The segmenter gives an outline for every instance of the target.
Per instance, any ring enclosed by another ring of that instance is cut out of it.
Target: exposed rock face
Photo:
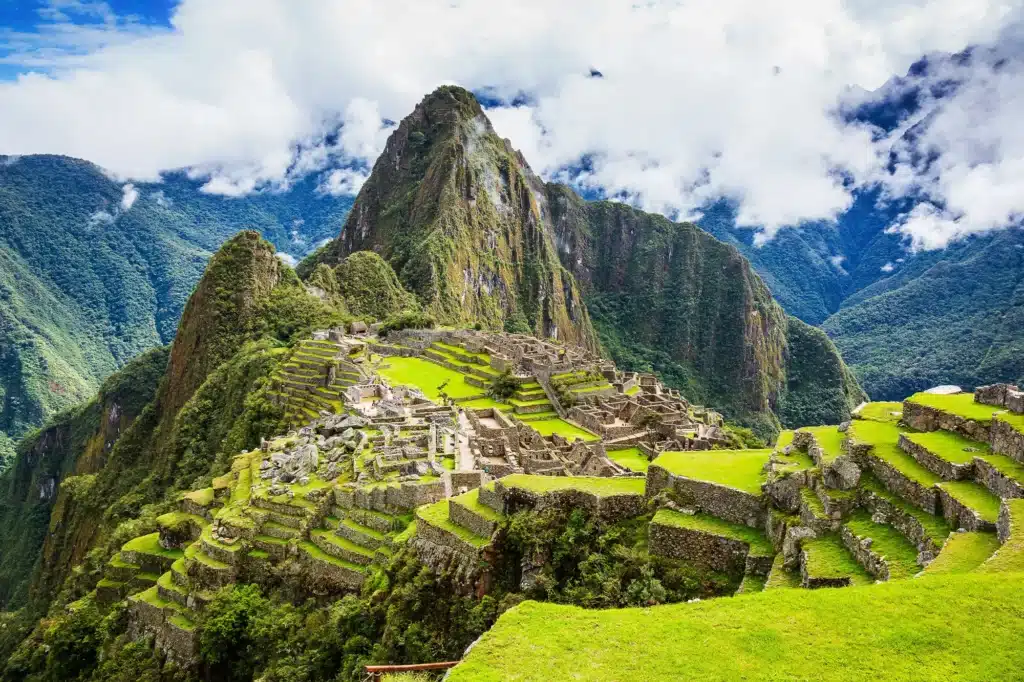
[[[320,256],[327,263],[338,263],[348,255],[361,250],[374,250],[392,264],[400,279],[440,321],[452,323],[480,321],[486,325],[596,347],[596,338],[572,277],[561,267],[553,242],[543,183],[534,175],[518,152],[496,135],[476,99],[462,88],[442,87],[424,99],[390,137],[337,240]]]

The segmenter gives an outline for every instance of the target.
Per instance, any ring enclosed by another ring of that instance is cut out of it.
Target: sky
[[[282,189],[302,175],[320,173],[323,192],[356,193],[394,124],[437,85],[452,83],[488,94],[488,114],[499,134],[509,138],[538,173],[678,218],[698,218],[701,206],[722,197],[736,202],[739,222],[757,230],[756,241],[763,244],[785,226],[832,219],[844,212],[858,188],[881,187],[886,200],[913,197],[913,207],[890,226],[913,249],[939,249],[953,240],[1018,223],[1024,211],[1024,69],[1019,51],[1024,0],[560,0],[177,0],[9,0],[0,5],[0,154],[58,153],[89,159],[125,181],[156,181],[164,171],[183,168],[205,182],[205,191],[231,196]],[[961,86],[885,132],[838,112],[867,98],[925,55],[954,53],[979,45],[985,57],[943,67],[922,79],[955,79]]]

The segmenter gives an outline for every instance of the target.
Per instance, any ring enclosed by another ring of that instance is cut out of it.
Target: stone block
[[[715,571],[730,572],[741,572],[745,569],[750,545],[741,541],[694,529],[651,522],[649,529],[649,552],[653,555],[689,561],[705,566]],[[772,563],[769,558],[769,570]]]

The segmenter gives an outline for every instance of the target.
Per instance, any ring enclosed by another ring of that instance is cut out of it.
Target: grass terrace
[[[478,397],[486,391],[482,388],[465,383],[463,374],[424,359],[416,357],[389,357],[386,361],[386,365],[377,369],[377,373],[393,385],[402,385],[418,387],[429,399],[440,403],[439,386],[447,382],[443,390],[452,399]]]
[[[1005,501],[1009,508],[1010,518],[1010,533],[1008,538],[991,559],[984,564],[980,570],[984,572],[996,572],[1003,573],[1024,571],[1024,499],[1014,499]]]
[[[721,450],[666,452],[661,453],[652,463],[678,476],[715,483],[734,488],[756,495],[761,495],[760,485],[766,480],[761,470],[771,454],[771,450]]]
[[[917,548],[893,527],[886,524],[875,523],[865,510],[857,510],[844,525],[859,538],[871,538],[872,542],[871,550],[886,559],[890,570],[890,579],[909,578],[920,571],[917,561]]]
[[[686,514],[668,509],[660,509],[653,518],[652,523],[683,528],[732,539],[747,543],[750,547],[751,554],[755,556],[773,556],[775,552],[771,542],[759,530],[742,525],[730,523],[706,514]]]
[[[957,574],[973,571],[990,557],[999,547],[999,542],[994,533],[972,532],[958,532],[950,535],[939,554],[925,569],[925,574],[940,574],[944,573]]]
[[[837,578],[850,577],[853,585],[865,585],[874,581],[842,543],[837,534],[830,534],[804,542],[803,547],[807,554],[806,573],[815,578]]]
[[[634,447],[620,450],[611,450],[607,451],[608,457],[613,461],[631,471],[642,473],[646,473],[650,465],[650,461],[644,453],[638,448]]]
[[[476,488],[461,495],[451,498],[451,502],[461,506],[474,512],[479,516],[491,521],[497,522],[501,520],[501,515],[489,507],[479,502],[479,488]]]
[[[1024,415],[1010,412],[1006,412],[999,415],[999,420],[1008,424],[1017,431],[1024,434]]]
[[[927,534],[939,544],[950,534],[951,530],[943,517],[930,514],[911,504],[901,497],[890,492],[870,472],[866,472],[861,476],[860,487],[875,493],[883,498],[902,512],[914,517],[921,525]]]
[[[449,517],[449,503],[447,499],[435,503],[419,507],[416,511],[417,519],[421,522],[450,532],[474,546],[480,548],[485,546],[489,543],[489,539],[478,535],[467,529],[452,522]]]
[[[528,601],[506,612],[449,676],[449,682],[508,682],[638,680],[812,680],[826,682],[1017,679],[1024,662],[1024,648],[1018,645],[1024,634],[1024,576],[975,575],[939,576],[885,583],[857,589],[817,590],[782,589],[731,598],[647,608],[596,610]]]
[[[784,430],[781,431],[775,444],[775,449],[780,450],[792,444],[795,432],[792,430]]]
[[[159,533],[157,532],[135,538],[122,546],[122,551],[133,551],[145,554],[170,558],[175,559],[182,557],[182,550],[174,549],[168,550],[159,545]]]
[[[542,436],[547,437],[557,434],[570,441],[576,439],[580,439],[588,442],[600,439],[597,435],[583,428],[566,421],[559,418],[527,421],[530,426],[539,432]]]
[[[933,408],[971,420],[986,424],[991,423],[993,413],[1004,411],[997,407],[974,402],[973,393],[964,393],[949,395],[941,395],[925,393],[918,393],[911,396],[907,401]]]
[[[942,459],[953,464],[966,464],[971,462],[975,456],[979,456],[990,453],[990,448],[987,444],[971,440],[954,433],[945,431],[936,431],[924,433],[909,433],[905,434],[908,439]]]
[[[943,480],[919,463],[912,457],[900,449],[897,444],[900,433],[911,433],[890,423],[859,420],[851,423],[850,432],[852,441],[873,445],[872,454],[892,466],[898,471],[914,481],[926,487],[930,487]]]
[[[1000,505],[1000,499],[994,495],[983,486],[973,481],[949,481],[940,483],[940,487],[961,503],[977,512],[985,520],[995,524],[998,517]]]
[[[839,432],[837,426],[820,426],[816,427],[806,427],[799,430],[811,433],[819,447],[823,450],[823,457],[824,461],[829,462],[833,461],[843,454],[843,443],[845,439],[845,433]]]
[[[864,420],[896,423],[902,418],[903,404],[899,402],[882,402],[866,402],[861,409],[855,413],[855,417]]]
[[[516,488],[540,494],[564,490],[575,490],[600,496],[606,496],[622,494],[644,495],[646,481],[642,478],[622,477],[617,478],[599,477],[581,477],[551,476],[520,474],[513,474],[500,479],[501,483],[508,488]]]

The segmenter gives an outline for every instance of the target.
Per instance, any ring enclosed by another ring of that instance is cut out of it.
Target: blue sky
[[[0,61],[0,80],[12,80],[20,73],[32,70],[46,70],[38,66],[15,63],[21,47],[35,35],[41,41],[48,35],[52,35],[56,27],[69,24],[84,28],[102,26],[113,17],[118,17],[117,22],[121,24],[128,20],[155,27],[169,27],[170,13],[179,0],[2,0],[0,4]]]

